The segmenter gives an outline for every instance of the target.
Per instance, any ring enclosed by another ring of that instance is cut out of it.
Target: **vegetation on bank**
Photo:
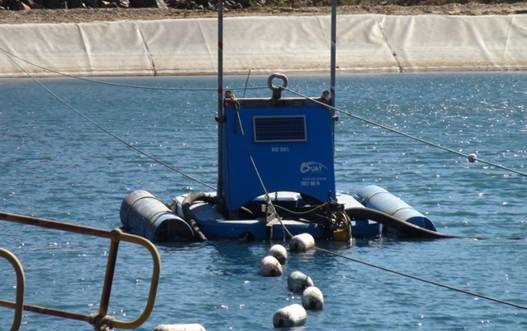
[[[54,9],[91,8],[158,8],[165,9],[169,8],[193,10],[215,10],[215,5],[216,1],[212,0],[0,0],[0,9],[11,10]],[[357,6],[361,7],[390,6],[442,6],[450,4],[457,4],[462,5],[474,3],[477,4],[491,4],[493,5],[521,3],[526,0],[475,0],[477,1],[467,0],[338,0],[339,6]],[[226,9],[242,9],[258,7],[289,8],[316,7],[327,7],[331,0],[224,0]]]

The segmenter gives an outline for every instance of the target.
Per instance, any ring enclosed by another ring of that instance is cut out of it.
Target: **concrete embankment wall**
[[[217,29],[215,19],[178,19],[176,20],[107,22],[55,24],[0,24],[0,48],[30,62],[56,71],[78,75],[157,75],[210,74],[216,72]],[[343,15],[338,18],[337,63],[340,70],[376,72],[469,70],[527,70],[527,15],[491,16],[444,16],[432,15],[410,16],[371,15]],[[225,19],[224,45],[225,71],[231,73],[282,71],[288,72],[309,71],[326,71],[329,66],[329,31],[330,21],[328,16],[270,16],[266,17],[238,17]],[[0,50],[0,77],[25,77],[24,70],[36,75],[48,75],[52,73],[8,55]]]

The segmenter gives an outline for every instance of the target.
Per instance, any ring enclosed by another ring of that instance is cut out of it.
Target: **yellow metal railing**
[[[16,300],[14,304],[15,313],[12,325],[10,331],[17,331],[19,328],[21,323],[23,310],[23,301],[24,291],[25,277],[23,269],[21,264],[17,257],[12,253],[6,249],[0,248],[0,256],[6,259],[13,267],[16,273]]]
[[[41,306],[23,304],[24,273],[19,261],[14,255],[5,250],[0,250],[0,255],[6,258],[14,267],[17,272],[17,293],[16,302],[0,300],[0,306],[15,309],[15,318],[11,331],[17,331],[19,326],[22,313],[22,308],[27,311],[87,322],[94,326],[95,330],[101,330],[105,327],[127,329],[137,328],[145,322],[152,312],[156,297],[160,271],[160,256],[155,246],[148,240],[138,236],[124,233],[118,228],[110,231],[84,226],[21,215],[0,212],[0,221],[4,221],[35,226],[85,235],[107,238],[111,240],[101,298],[98,311],[92,314],[85,314],[60,310]],[[138,244],[146,248],[152,256],[153,263],[151,281],[147,302],[143,311],[135,320],[127,321],[120,320],[108,315],[108,310],[119,244],[122,241]]]

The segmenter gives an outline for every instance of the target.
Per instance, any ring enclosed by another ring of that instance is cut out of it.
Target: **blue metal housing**
[[[334,155],[334,120],[332,112],[326,108],[309,100],[293,98],[283,99],[241,99],[236,103],[226,104],[221,129],[221,156],[220,154],[222,186],[223,213],[230,218],[236,218],[239,208],[249,201],[264,194],[263,184],[268,192],[287,191],[298,192],[322,202],[328,201],[329,198],[335,199]]]

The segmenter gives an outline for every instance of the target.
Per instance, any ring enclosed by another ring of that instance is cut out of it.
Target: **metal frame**
[[[217,104],[218,140],[217,144],[218,148],[217,180],[217,201],[216,206],[223,212],[223,200],[224,202],[223,191],[224,181],[222,168],[223,164],[222,128],[224,119],[223,84],[223,29],[223,0],[217,0],[217,18],[218,40],[218,63],[217,82]],[[335,108],[336,96],[336,36],[337,14],[337,4],[338,0],[331,0],[331,26],[330,73],[330,90],[331,98],[330,105]]]
[[[23,295],[23,270],[22,277],[18,276],[22,269],[22,267],[16,258],[13,261],[13,257],[0,250],[0,255],[7,258],[17,270],[17,266],[21,268],[17,272],[17,301],[15,302],[0,300],[0,306],[15,309],[15,315],[22,313],[20,307],[22,304],[23,310],[64,318],[88,322],[96,328],[96,329],[102,325],[124,329],[133,329],[138,327],[144,323],[150,315],[154,306],[160,274],[160,255],[156,248],[151,242],[144,238],[134,235],[123,233],[120,229],[116,229],[109,231],[95,228],[22,215],[0,212],[0,221],[5,221],[57,230],[110,239],[110,245],[103,287],[98,312],[91,314],[85,314],[60,310],[52,308],[40,306],[23,304],[23,298],[19,298],[18,287],[21,278],[22,280],[22,297]],[[108,310],[119,245],[121,241],[137,244],[146,248],[152,256],[153,263],[151,281],[147,303],[143,311],[135,320],[125,321],[116,319],[108,315]],[[11,330],[17,330],[17,328]]]

